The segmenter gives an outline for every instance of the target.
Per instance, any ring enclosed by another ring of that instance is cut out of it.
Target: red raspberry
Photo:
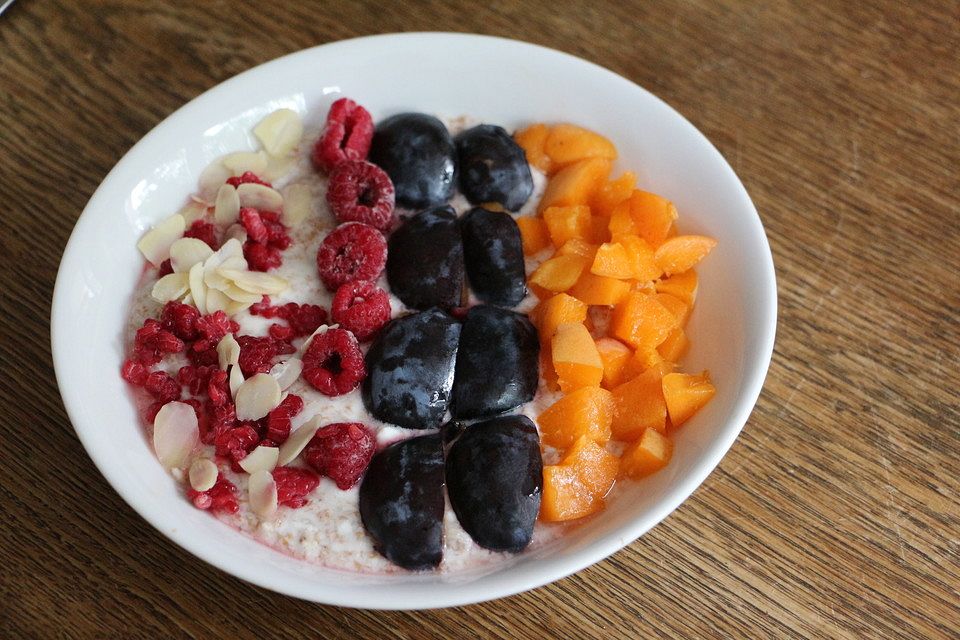
[[[282,265],[282,258],[280,250],[248,240],[243,246],[243,253],[250,270],[264,272],[278,267]]]
[[[280,317],[287,321],[297,337],[308,336],[327,321],[327,311],[319,305],[288,303],[281,308]]]
[[[366,109],[347,98],[341,98],[333,103],[328,113],[324,131],[314,147],[312,155],[313,164],[320,170],[328,173],[338,164],[346,160],[361,160],[367,157],[370,147],[374,130],[372,118]]]
[[[232,403],[228,403],[219,407],[213,407],[208,427],[206,431],[201,431],[201,440],[204,444],[209,445],[214,444],[221,435],[226,432],[233,429],[236,425],[236,418],[235,407]]]
[[[146,376],[144,387],[158,402],[165,403],[180,399],[182,389],[180,384],[173,378],[163,371],[155,371]]]
[[[233,428],[224,431],[216,437],[215,448],[217,455],[228,456],[237,460],[242,459],[247,453],[255,448],[260,441],[260,437],[256,430],[251,424],[244,422]]]
[[[223,406],[230,401],[230,392],[227,372],[222,370],[217,370],[210,374],[207,387],[207,391],[211,404],[215,407]]]
[[[273,186],[269,183],[261,179],[253,172],[248,171],[239,176],[235,176],[228,179],[226,183],[238,188],[241,184],[250,183],[260,184],[269,187]]]
[[[304,405],[302,399],[298,396],[290,393],[281,403],[279,406],[270,411],[265,419],[266,425],[266,429],[265,438],[277,444],[281,444],[288,439],[291,428],[291,418],[299,414],[302,410]]]
[[[293,467],[278,467],[273,470],[272,474],[277,487],[278,504],[292,508],[300,508],[309,502],[305,497],[319,485],[319,477],[310,470]]]
[[[221,473],[213,487],[204,492],[199,492],[192,489],[187,489],[187,496],[197,508],[217,512],[222,511],[230,513],[237,513],[239,506],[236,496],[237,488]]]
[[[271,337],[240,336],[237,340],[240,347],[239,365],[244,376],[248,378],[258,373],[268,373],[273,365],[273,359],[287,348],[281,349],[281,343]]]
[[[144,414],[145,421],[149,424],[153,424],[158,413],[160,409],[164,406],[165,402],[154,402],[148,406]]]
[[[391,314],[389,299],[387,293],[370,282],[355,281],[342,285],[337,291],[331,305],[333,321],[353,333],[359,341],[364,341],[372,337],[390,320]]]
[[[357,388],[366,375],[363,355],[353,334],[344,329],[334,328],[313,337],[308,348],[303,356],[303,378],[317,390],[328,396],[340,396]]]
[[[172,333],[164,329],[159,321],[152,319],[147,319],[144,324],[135,334],[134,349],[134,357],[142,363],[148,366],[158,363],[165,354],[172,353],[177,353],[183,350],[185,346],[183,342]]]
[[[358,160],[342,162],[331,172],[326,198],[331,210],[340,222],[354,221],[368,224],[380,230],[385,230],[390,227],[395,203],[395,192],[393,184],[386,172],[373,163]]]
[[[320,277],[329,291],[334,291],[345,283],[356,280],[375,281],[382,271],[386,263],[387,246],[383,236],[374,228],[364,223],[346,223],[339,226],[324,238],[318,251],[317,262]]]
[[[271,300],[268,295],[264,295],[260,302],[252,304],[248,311],[253,315],[258,315],[267,318],[272,318],[277,316],[278,307],[273,307],[271,304]]]
[[[160,321],[163,329],[169,331],[179,338],[187,341],[196,339],[198,335],[195,325],[196,321],[201,315],[195,307],[174,301],[169,301],[163,308]]]
[[[121,370],[121,375],[123,379],[132,384],[138,386],[144,385],[149,371],[143,364],[133,359],[128,359],[123,364]]]
[[[171,260],[169,259],[163,261],[160,265],[158,269],[158,278],[161,278],[174,272],[173,271]]]
[[[216,227],[211,223],[201,220],[195,220],[191,225],[184,233],[184,237],[199,239],[208,245],[211,249],[215,250],[219,249],[220,244],[217,238]]]
[[[233,321],[222,311],[218,311],[212,314],[198,317],[194,322],[194,326],[199,336],[197,340],[192,346],[192,351],[205,351],[211,348],[215,349],[221,339],[228,333],[236,333],[239,329],[239,325]]]
[[[240,210],[240,222],[246,230],[249,239],[256,243],[265,244],[269,241],[269,233],[257,209],[246,207]]]
[[[287,227],[280,222],[280,213],[269,211],[259,211],[259,215],[267,231],[267,241],[270,246],[277,249],[283,250],[289,247],[292,241],[289,236]]]
[[[304,451],[304,458],[309,465],[319,473],[332,479],[341,490],[348,490],[360,480],[376,450],[376,440],[372,431],[363,423],[334,423],[319,429]]]
[[[293,329],[289,326],[273,323],[268,330],[270,336],[276,340],[289,342],[291,340],[295,337]]]

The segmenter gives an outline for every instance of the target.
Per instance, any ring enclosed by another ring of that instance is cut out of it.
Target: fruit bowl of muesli
[[[111,485],[153,526],[201,559],[257,585],[318,602],[372,608],[424,608],[471,603],[514,593],[569,575],[630,543],[677,507],[706,477],[734,441],[756,401],[772,351],[776,304],[772,262],[760,220],[732,169],[696,129],[654,96],[608,71],[561,53],[513,41],[451,34],[404,34],[351,40],[306,50],[250,70],[195,99],[162,122],[122,159],[91,198],[65,250],[54,296],[52,338],[57,377],[67,410],[85,448]]]

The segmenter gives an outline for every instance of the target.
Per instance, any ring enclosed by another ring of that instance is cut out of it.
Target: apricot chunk
[[[593,242],[600,243],[610,241],[611,238],[609,228],[609,218],[601,215],[591,215],[591,239]]]
[[[655,368],[662,373],[669,373],[672,369],[672,365],[668,363],[657,349],[637,349],[626,362],[621,373],[621,378],[622,382],[628,381],[651,369]]]
[[[561,255],[552,257],[541,264],[529,277],[529,282],[549,291],[558,292],[565,291],[574,285],[581,274],[588,267],[589,259],[575,255]]]
[[[584,270],[575,284],[569,289],[569,293],[586,304],[593,305],[611,306],[619,303],[629,294],[630,286],[628,282],[594,274]]]
[[[636,176],[633,172],[627,171],[614,180],[608,180],[597,189],[590,202],[591,209],[594,215],[610,217],[617,206],[629,198],[636,185]]]
[[[655,258],[657,265],[667,276],[687,271],[700,262],[717,244],[716,240],[707,236],[693,235],[683,235],[667,239],[656,249]]]
[[[591,158],[576,162],[559,170],[549,181],[538,207],[538,211],[542,212],[552,206],[564,206],[585,205],[598,184],[607,179],[611,166],[610,160],[603,158]]]
[[[676,363],[685,355],[690,343],[686,334],[682,328],[678,326],[668,336],[657,348],[657,352],[667,361],[672,363]]]
[[[637,234],[644,238],[651,246],[657,247],[665,241],[677,215],[676,209],[670,201],[656,194],[636,189],[631,195],[629,201],[631,214],[637,229]]]
[[[710,381],[709,373],[705,371],[699,375],[672,373],[663,376],[662,383],[663,392],[672,427],[678,427],[712,399],[716,392],[714,385]]]
[[[637,349],[653,349],[663,342],[678,324],[675,316],[653,295],[641,292],[632,292],[615,307],[611,318],[610,334]]]
[[[608,337],[603,337],[596,340],[597,349],[603,364],[603,375],[601,384],[604,388],[611,389],[617,386],[621,381],[624,366],[632,354],[631,349],[616,339]]]
[[[677,320],[679,328],[685,326],[689,317],[691,310],[691,306],[673,294],[663,293],[656,293],[656,299],[674,315]]]
[[[608,223],[608,229],[612,241],[618,241],[622,236],[631,235],[636,236],[639,232],[639,228],[635,222],[631,211],[630,200],[628,199],[616,206],[610,216]]]
[[[560,293],[540,303],[535,314],[542,344],[550,344],[559,325],[565,323],[582,323],[586,318],[588,309],[585,303],[565,293]]]
[[[612,392],[598,387],[584,387],[559,399],[537,418],[544,444],[559,448],[566,448],[583,435],[600,444],[604,444],[610,439],[614,408]]]
[[[588,437],[582,435],[566,452],[560,462],[561,465],[574,467],[584,485],[596,498],[601,499],[607,494],[614,484],[619,467],[619,460],[617,456],[611,453]]]
[[[625,248],[634,261],[634,267],[636,271],[635,279],[641,282],[651,281],[656,279],[661,275],[661,271],[655,260],[655,253],[652,247],[642,238],[636,235],[627,234],[620,237],[619,241]]]
[[[552,244],[546,224],[543,219],[531,216],[516,217],[516,221],[520,231],[524,255],[535,255]]]
[[[617,150],[611,141],[601,135],[587,129],[571,124],[562,123],[553,126],[550,130],[544,145],[544,150],[554,164],[561,167],[584,159],[599,158],[613,160],[617,159]]]
[[[622,475],[636,479],[650,475],[666,466],[672,457],[673,451],[673,443],[669,438],[654,429],[646,429],[640,438],[626,449],[621,457],[620,470]]]
[[[604,506],[603,501],[595,499],[594,495],[583,482],[575,467],[568,465],[545,465],[543,469],[543,481],[539,519],[545,522],[558,522],[579,519],[600,511]]]
[[[611,426],[613,437],[619,440],[632,441],[640,437],[645,429],[651,428],[662,433],[666,432],[667,409],[662,386],[662,376],[660,371],[654,368],[642,373],[633,379],[618,386],[611,392],[613,400],[614,410]]]
[[[637,271],[635,261],[623,244],[616,242],[602,243],[597,249],[590,271],[595,275],[621,279],[635,279]]]
[[[662,279],[657,282],[655,286],[657,292],[673,295],[689,305],[693,304],[695,300],[698,286],[698,278],[697,274],[693,269],[685,272],[675,274],[667,278]]]
[[[555,206],[545,209],[542,214],[545,223],[550,237],[555,247],[559,248],[572,239],[585,239],[592,236],[591,217],[589,207],[582,205],[574,206]]]
[[[583,387],[599,386],[603,376],[603,364],[593,339],[586,327],[581,322],[559,324],[551,342],[553,365],[558,377],[558,383],[563,393],[569,393]]]
[[[524,151],[528,162],[546,174],[552,173],[552,161],[546,153],[544,148],[550,130],[545,124],[539,123],[530,126],[514,134],[514,139]]]
[[[560,247],[557,251],[557,255],[578,255],[582,257],[587,258],[592,261],[597,250],[597,245],[592,244],[581,238],[571,238]]]

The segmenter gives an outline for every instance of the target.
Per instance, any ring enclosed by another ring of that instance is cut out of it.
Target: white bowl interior
[[[757,398],[772,351],[776,311],[776,292],[770,251],[756,211],[729,165],[696,129],[659,99],[620,77],[582,60],[533,45],[486,37],[445,34],[405,34],[352,40],[303,51],[255,68],[207,92],[172,115],[135,146],[112,171],[91,200],[77,224],[63,258],[54,297],[52,335],[57,376],[68,412],[86,449],[111,484],[151,524],[197,556],[244,579],[281,592],[325,603],[374,608],[422,608],[462,604],[508,595],[563,577],[627,545],[678,506],[717,464],[743,426]],[[700,269],[700,292],[689,330],[693,346],[683,365],[686,371],[710,370],[718,390],[715,399],[677,434],[674,461],[662,472],[621,493],[601,515],[576,528],[550,546],[518,556],[512,565],[488,574],[376,576],[346,574],[295,560],[254,542],[192,507],[178,492],[171,478],[160,467],[142,432],[128,391],[118,374],[123,355],[122,335],[129,301],[143,264],[134,244],[150,225],[178,210],[195,186],[200,171],[213,159],[229,151],[251,148],[250,128],[265,114],[284,105],[322,119],[328,104],[343,93],[369,107],[375,119],[403,110],[427,111],[450,117],[463,114],[511,128],[535,121],[570,121],[595,129],[615,141],[622,155],[617,168],[635,170],[641,186],[671,198],[679,209],[681,231],[718,237],[719,245]]]

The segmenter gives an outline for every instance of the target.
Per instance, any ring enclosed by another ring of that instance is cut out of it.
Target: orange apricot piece
[[[611,425],[613,437],[619,440],[632,441],[638,438],[645,429],[652,428],[662,433],[666,432],[667,409],[662,386],[662,374],[656,367],[645,371],[633,379],[618,386],[611,391],[614,409]]]
[[[698,277],[695,271],[690,270],[685,272],[676,274],[658,281],[655,286],[657,292],[673,295],[683,301],[687,304],[692,306],[695,300],[698,286]]]
[[[588,305],[613,306],[622,301],[630,292],[630,284],[625,281],[603,276],[596,275],[584,269],[578,281],[567,291],[573,296]]]
[[[551,343],[552,362],[558,377],[558,383],[563,393],[570,393],[582,387],[596,387],[600,385],[603,373],[603,364],[595,343],[587,328],[581,322],[563,323],[558,326]]]
[[[609,217],[617,206],[629,198],[636,185],[636,175],[632,172],[626,171],[614,180],[609,180],[600,186],[593,195],[590,204],[592,212],[596,215]]]
[[[565,291],[574,285],[581,274],[588,267],[589,259],[575,255],[562,255],[552,257],[541,264],[529,277],[529,283],[550,291],[559,292]]]
[[[601,243],[610,241],[611,238],[609,228],[609,217],[601,215],[591,215],[591,240],[596,243]]]
[[[580,477],[576,468],[570,465],[545,465],[543,469],[543,480],[539,518],[543,522],[558,522],[578,519],[600,511],[604,505],[602,500],[598,501]]]
[[[639,232],[639,228],[635,222],[631,210],[630,199],[624,201],[615,207],[609,218],[608,225],[608,230],[612,241],[617,242],[621,237],[629,235],[636,236]]]
[[[691,311],[691,305],[674,295],[667,293],[655,293],[656,299],[674,315],[677,320],[679,327],[684,327],[688,321]]]
[[[653,295],[641,292],[632,292],[615,307],[611,319],[609,331],[616,338],[637,349],[654,349],[662,342],[678,324],[675,316]]]
[[[610,160],[603,158],[589,158],[569,165],[561,169],[550,179],[538,206],[538,211],[542,212],[553,206],[564,206],[585,205],[598,184],[602,183],[608,176],[611,166]]]
[[[610,439],[614,408],[612,392],[598,387],[583,387],[559,399],[537,418],[543,441],[547,445],[559,448],[566,448],[582,436],[586,436],[599,444],[604,444]]]
[[[655,368],[662,373],[667,373],[672,371],[672,365],[665,361],[663,357],[657,349],[637,349],[626,362],[621,373],[621,381],[625,382],[633,379],[645,372]]]
[[[637,278],[636,260],[622,243],[618,242],[602,243],[597,249],[590,271],[595,275],[626,280]]]
[[[560,293],[539,304],[538,308],[543,308],[537,314],[538,321],[537,325],[542,343],[549,344],[560,324],[567,323],[582,323],[586,319],[588,310],[587,305],[581,301],[565,293]]]
[[[685,354],[689,347],[690,342],[686,334],[682,328],[678,325],[657,348],[657,351],[662,358],[668,362],[677,363]]]
[[[592,244],[581,238],[572,238],[563,244],[557,251],[557,255],[576,255],[593,260],[597,249],[597,245]]]
[[[585,239],[592,236],[591,217],[589,207],[582,205],[574,206],[555,206],[545,209],[542,214],[545,223],[550,237],[555,247],[559,248],[572,239]]]
[[[611,389],[617,386],[621,381],[624,366],[632,354],[630,348],[614,338],[603,337],[596,340],[597,349],[603,364],[603,375],[601,384],[604,388]]]
[[[514,134],[514,140],[524,151],[528,162],[545,173],[550,174],[553,168],[551,159],[545,152],[544,147],[549,133],[549,129],[545,124],[539,123],[530,126]]]
[[[643,432],[642,436],[625,450],[621,458],[620,465],[621,474],[631,478],[638,479],[652,474],[666,466],[672,457],[673,449],[673,442],[666,436],[654,429],[648,428]]]
[[[655,258],[657,265],[667,276],[687,271],[700,262],[717,244],[716,240],[707,236],[691,235],[684,235],[667,239],[656,249]]]
[[[586,436],[581,436],[565,453],[559,464],[574,467],[584,485],[596,499],[602,500],[612,487],[616,479],[619,467],[619,458]]]
[[[712,399],[716,392],[714,385],[710,381],[709,373],[705,371],[699,375],[672,373],[663,376],[662,383],[663,393],[672,426],[678,427]]]
[[[597,133],[575,125],[563,123],[556,125],[551,128],[544,144],[544,151],[556,166],[563,166],[586,159],[597,158],[612,160],[617,159],[617,150],[611,141]]]
[[[520,231],[524,255],[534,255],[552,245],[546,224],[543,219],[531,216],[516,217],[516,221]]]
[[[640,190],[634,190],[629,200],[630,212],[637,229],[637,234],[644,238],[652,247],[657,247],[664,242],[677,216],[676,208],[670,201],[656,194]]]
[[[661,275],[661,271],[655,261],[655,252],[644,239],[636,235],[627,234],[620,237],[619,241],[631,256],[634,262],[635,274],[634,278],[641,282],[653,281]]]

